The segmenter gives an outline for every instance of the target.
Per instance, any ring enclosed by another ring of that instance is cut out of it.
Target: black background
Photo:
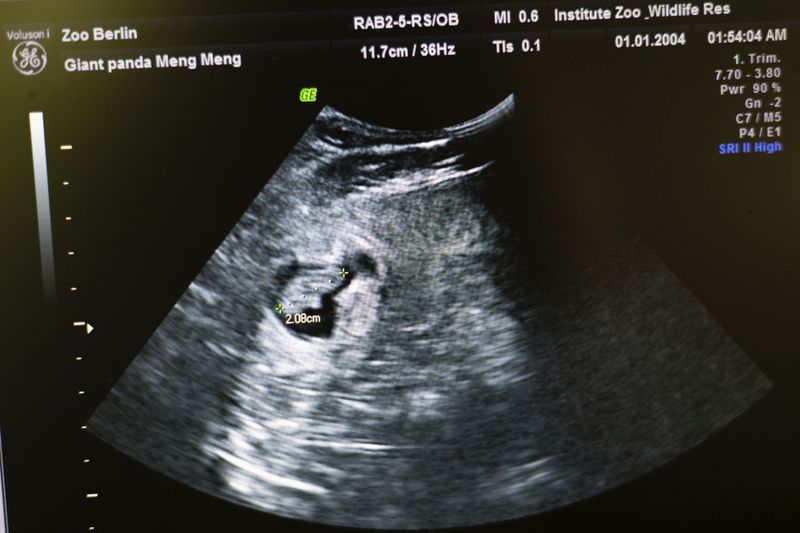
[[[530,518],[484,528],[493,530],[526,527],[540,531],[792,531],[800,528],[800,460],[798,335],[800,290],[800,186],[796,148],[798,55],[784,47],[785,154],[720,157],[715,146],[734,139],[737,104],[719,97],[713,69],[729,65],[734,48],[618,51],[577,41],[527,62],[435,62],[426,66],[259,58],[241,69],[64,75],[53,66],[42,78],[24,79],[2,64],[0,174],[3,313],[0,329],[0,408],[11,531],[132,531],[236,531],[336,529],[254,512],[200,493],[140,466],[79,429],[324,105],[384,126],[418,129],[446,126],[477,115],[512,93],[517,96],[517,118],[508,138],[514,181],[496,183],[496,196],[512,220],[538,245],[530,253],[546,253],[554,247],[590,252],[621,231],[639,231],[772,381],[775,389],[740,418],[679,459],[635,481],[588,500]],[[27,113],[36,109],[45,113],[60,305],[51,309],[42,304]],[[215,13],[223,9],[211,3],[160,2],[158,7],[129,1],[124,7],[36,4],[0,6],[0,22]],[[296,93],[304,86],[318,86],[320,103],[299,104]],[[97,329],[89,337],[70,326],[73,320],[88,320]],[[290,213],[274,213],[275,224],[303,224]],[[243,12],[254,5],[226,3],[225,12]],[[298,5],[261,4],[254,9],[299,9]],[[69,141],[76,149],[61,154],[56,146]],[[72,179],[68,189],[59,186],[63,176]],[[100,499],[86,500],[86,492],[99,492]]]

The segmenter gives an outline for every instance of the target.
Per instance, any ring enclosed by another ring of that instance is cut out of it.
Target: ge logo
[[[35,41],[24,41],[17,44],[12,53],[12,61],[17,71],[26,76],[38,75],[45,67],[47,63],[47,55],[44,47]]]

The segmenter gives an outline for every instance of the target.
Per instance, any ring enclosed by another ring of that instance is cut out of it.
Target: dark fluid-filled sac
[[[510,97],[482,116],[450,128],[427,131],[400,131],[367,124],[325,107],[150,339],[88,423],[92,433],[147,466],[201,490],[242,505],[285,516],[348,526],[410,529],[487,523],[535,513],[594,495],[655,468],[697,444],[748,407],[770,387],[766,379],[642,240],[634,236],[615,240],[589,260],[561,263],[554,257],[531,261],[512,228],[487,199],[498,171],[493,138],[513,119],[514,99]]]

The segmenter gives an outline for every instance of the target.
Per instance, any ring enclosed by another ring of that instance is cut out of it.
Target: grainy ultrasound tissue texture
[[[591,496],[656,468],[697,444],[746,409],[770,387],[766,379],[648,246],[636,236],[616,241],[591,261],[559,265],[556,259],[522,262],[513,229],[485,201],[498,165],[487,147],[499,128],[513,119],[513,96],[483,115],[452,127],[430,131],[401,131],[367,124],[326,106],[92,416],[88,427],[96,436],[156,471],[218,497],[270,513],[344,526],[411,529],[488,523],[535,513]],[[285,324],[287,313],[321,318],[304,324]]]

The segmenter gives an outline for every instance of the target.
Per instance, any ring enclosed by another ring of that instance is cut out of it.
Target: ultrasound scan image
[[[281,516],[351,527],[417,529],[484,524],[537,513],[593,496],[648,472],[694,447],[748,408],[771,387],[765,377],[639,235],[622,235],[588,258],[572,261],[533,249],[491,201],[493,183],[502,177],[500,132],[514,121],[515,101],[512,95],[484,114],[450,127],[423,132],[375,126],[326,106],[175,305],[88,422],[89,431],[118,450],[162,474],[230,502]]]

